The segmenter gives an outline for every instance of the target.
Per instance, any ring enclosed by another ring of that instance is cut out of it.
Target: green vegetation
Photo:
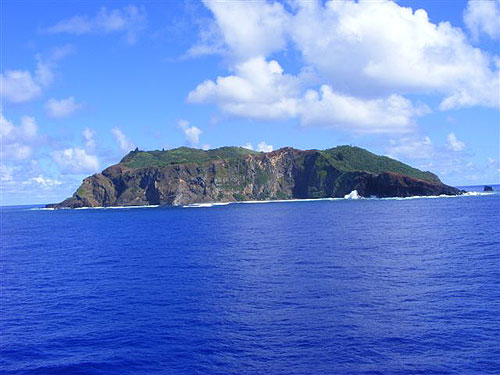
[[[377,174],[385,172],[391,172],[433,182],[440,182],[439,178],[431,172],[424,172],[388,157],[376,155],[359,147],[347,146],[339,146],[331,149],[318,151],[321,155],[314,160],[315,168],[320,185],[325,183],[328,172],[332,167],[342,172],[363,171]],[[125,156],[120,163],[132,168],[160,167],[178,164],[196,164],[200,165],[218,159],[225,159],[233,169],[237,169],[239,175],[246,176],[247,172],[245,165],[242,161],[243,156],[260,153],[240,147],[223,147],[211,150],[203,150],[185,147],[175,149],[164,151],[140,151],[136,149]],[[264,171],[258,170],[255,182],[259,184],[265,184],[269,178]],[[300,168],[304,168],[305,156],[299,155],[297,161]],[[217,172],[225,174],[222,170]]]
[[[435,182],[440,182],[439,178],[431,172],[424,172],[389,157],[376,155],[362,148],[350,146],[339,146],[337,147],[320,151],[336,169],[343,171],[364,171],[377,174],[385,172],[391,172],[404,175],[415,178]]]
[[[268,174],[264,171],[260,169],[257,169],[256,172],[255,179],[255,183],[260,186],[265,185],[270,179]]]
[[[86,197],[86,193],[85,189],[81,186],[80,186],[77,191],[76,194],[82,198],[85,198]]]
[[[276,199],[280,200],[284,200],[288,198],[288,197],[284,192],[280,191],[279,190],[276,194]]]
[[[122,159],[120,163],[132,168],[159,167],[175,164],[200,164],[218,159],[224,159],[228,160],[242,157],[248,154],[258,154],[258,152],[239,147],[223,147],[207,151],[193,148],[183,147],[165,151],[143,151],[135,150],[130,152]]]

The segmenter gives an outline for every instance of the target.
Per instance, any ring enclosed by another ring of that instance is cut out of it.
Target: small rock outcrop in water
[[[443,184],[436,175],[416,169],[390,158],[376,155],[360,148],[349,146],[341,146],[326,150],[298,150],[289,147],[266,153],[253,151],[238,147],[225,147],[207,151],[183,147],[166,151],[140,151],[136,149],[125,156],[119,163],[85,179],[73,196],[58,204],[51,204],[46,207],[59,208],[153,205],[181,205],[210,202],[229,202],[249,200],[270,200],[320,198],[354,196],[353,191],[360,197],[399,197],[462,194],[460,190]]]
[[[492,192],[494,191],[492,186],[485,185],[483,191],[486,192]]]

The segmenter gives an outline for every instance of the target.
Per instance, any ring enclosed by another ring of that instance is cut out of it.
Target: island
[[[351,146],[340,146],[324,150],[300,150],[288,147],[269,152],[259,152],[240,147],[224,147],[208,150],[184,147],[163,151],[141,151],[137,149],[127,154],[119,163],[85,179],[73,196],[57,204],[48,204],[47,208],[69,208],[156,205],[186,205],[199,203],[326,198],[344,197],[355,191],[358,197],[399,197],[449,195],[457,195],[464,192],[442,183],[435,174],[417,169],[389,157],[376,155],[362,148]]]

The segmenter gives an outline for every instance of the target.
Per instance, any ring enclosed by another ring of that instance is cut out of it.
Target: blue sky
[[[3,205],[57,202],[72,194],[83,178],[119,161],[134,146],[146,150],[185,146],[212,148],[228,145],[244,146],[266,151],[286,146],[322,149],[350,143],[437,173],[445,183],[457,186],[500,182],[499,65],[500,1],[322,1],[184,2],[2,1],[1,109],[2,113],[1,188]]]

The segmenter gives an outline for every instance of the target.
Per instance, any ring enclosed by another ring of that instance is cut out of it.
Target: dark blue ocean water
[[[162,208],[48,211],[13,208],[2,208],[0,348],[0,374],[432,374],[500,374],[500,194],[482,196],[434,199],[331,201],[228,205],[203,208]]]

